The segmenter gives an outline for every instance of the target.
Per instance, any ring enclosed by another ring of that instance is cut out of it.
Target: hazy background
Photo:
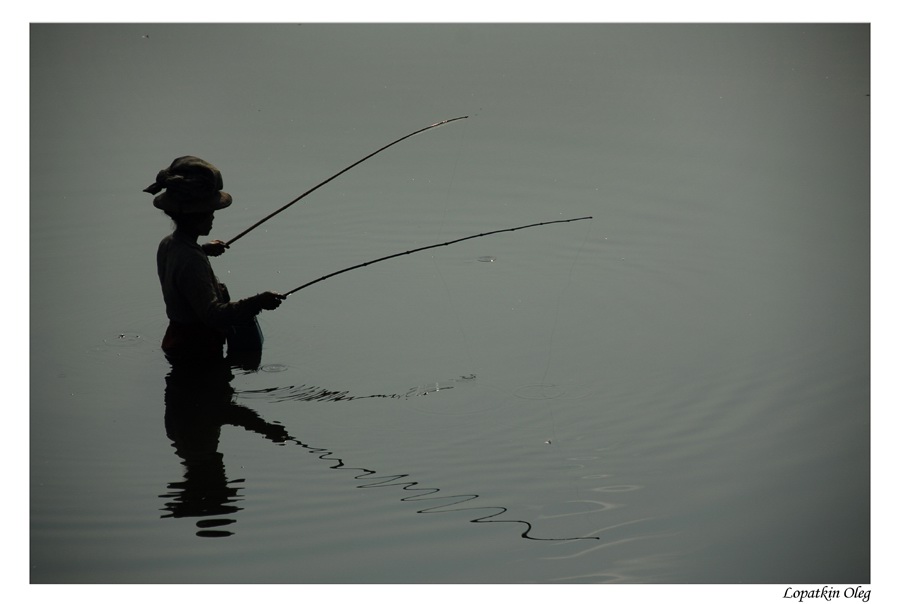
[[[869,577],[869,27],[862,25],[66,25],[31,27],[31,380],[32,576],[37,582],[296,581],[863,582]],[[372,498],[336,504],[351,486],[323,468],[307,470],[318,489],[283,486],[297,459],[223,433],[226,458],[244,460],[238,472],[267,493],[249,496],[240,528],[215,569],[186,554],[198,538],[149,514],[164,485],[180,475],[161,427],[163,362],[157,344],[166,324],[153,265],[154,247],[170,226],[140,190],[177,155],[198,154],[219,166],[236,204],[218,215],[212,236],[226,239],[324,178],[395,138],[431,123],[464,114],[471,117],[411,139],[360,166],[243,240],[213,266],[237,295],[289,288],[365,259],[492,229],[589,214],[595,220],[482,240],[335,278],[263,318],[270,371],[235,378],[247,404],[388,474],[418,469],[418,480],[477,494],[556,534],[587,534],[616,526],[608,548],[585,547],[554,556],[477,524],[469,535],[463,514],[425,516],[440,538],[428,540],[408,523],[421,518],[395,503],[376,513]],[[298,407],[289,390],[307,384],[363,394],[411,392],[433,383],[456,386],[433,403]],[[248,559],[267,560],[276,528],[283,567],[237,569]],[[340,571],[320,566],[329,546],[346,558]],[[125,555],[130,538],[141,540],[152,560]],[[348,520],[369,515],[382,519],[381,533]],[[286,547],[294,529],[319,547]],[[180,575],[162,562],[174,548]],[[300,494],[311,501],[306,512],[291,505]],[[365,570],[375,557],[387,568]]]

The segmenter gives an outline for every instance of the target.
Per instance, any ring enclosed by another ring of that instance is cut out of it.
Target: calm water
[[[750,26],[34,25],[31,30],[31,293],[30,570],[34,583],[854,583],[870,581],[869,230],[869,31],[867,26]],[[141,191],[176,155],[197,154],[219,166],[236,204],[217,215],[211,238],[228,239],[287,201],[382,145],[433,122],[464,115],[469,117],[405,141],[359,166],[239,241],[212,265],[239,298],[267,289],[284,291],[341,268],[399,251],[507,227],[591,215],[594,219],[484,237],[342,274],[291,296],[280,309],[260,316],[267,340],[260,368],[198,382],[172,376],[158,346],[167,323],[155,271],[155,248],[172,226]],[[232,401],[219,415],[183,418],[166,405],[200,390]]]

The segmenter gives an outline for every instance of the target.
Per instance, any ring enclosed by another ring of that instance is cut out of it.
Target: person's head
[[[232,202],[232,196],[222,190],[223,182],[220,171],[210,163],[193,156],[184,156],[175,159],[169,167],[159,171],[153,184],[143,190],[154,195],[153,205],[162,210],[173,219],[179,228],[187,228],[200,234],[208,234],[212,224],[213,212],[228,207]]]
[[[176,229],[191,235],[208,235],[211,231],[214,218],[214,214],[212,211],[206,212],[197,212],[183,213],[166,210],[163,212],[172,219],[175,224]]]

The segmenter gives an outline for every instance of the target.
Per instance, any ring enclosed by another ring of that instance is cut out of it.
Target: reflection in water
[[[354,479],[370,481],[356,488],[364,488],[398,487],[402,490],[413,494],[403,496],[399,501],[408,502],[425,503],[426,507],[418,508],[417,513],[425,514],[429,513],[474,512],[479,515],[468,521],[474,523],[501,523],[518,524],[522,529],[521,538],[538,541],[566,541],[601,540],[596,536],[556,537],[537,537],[530,534],[534,529],[532,522],[514,519],[499,519],[500,516],[508,512],[508,508],[501,506],[468,506],[464,505],[479,498],[479,494],[438,495],[442,489],[435,487],[423,487],[418,481],[410,480],[409,474],[400,474],[385,476],[378,476],[376,471],[359,467],[347,467],[343,460],[327,449],[315,447],[296,441],[300,445],[323,460],[333,462],[330,469],[355,471]]]
[[[473,373],[448,380],[425,384],[410,388],[405,393],[375,394],[359,395],[353,394],[348,390],[333,390],[305,384],[273,387],[263,389],[247,390],[240,391],[242,396],[257,397],[262,397],[268,400],[274,397],[280,402],[293,401],[316,402],[333,402],[380,398],[387,399],[407,399],[437,393],[443,390],[449,390],[455,388],[457,384],[472,382],[477,378]],[[269,371],[268,366],[262,366],[260,370]]]
[[[236,503],[241,500],[239,484],[242,479],[228,481],[223,456],[218,450],[221,427],[227,425],[242,427],[279,444],[292,440],[283,426],[267,422],[253,410],[234,402],[234,390],[230,383],[233,378],[232,367],[228,362],[223,362],[199,367],[174,364],[166,379],[165,398],[165,430],[184,466],[184,480],[168,484],[169,491],[160,497],[168,499],[164,507],[164,518],[199,517],[197,536],[214,537],[230,536],[232,532],[218,528],[234,523],[234,519],[210,517],[234,514],[242,509]]]
[[[407,474],[379,475],[375,470],[348,466],[334,451],[304,443],[289,434],[283,426],[265,421],[256,411],[235,402],[235,391],[232,385],[234,359],[203,367],[174,365],[166,378],[165,401],[165,430],[185,468],[183,481],[169,483],[163,518],[197,517],[198,537],[225,537],[235,534],[223,528],[237,522],[232,518],[213,518],[235,514],[243,508],[236,504],[242,500],[240,484],[244,479],[228,480],[223,455],[218,450],[221,427],[227,425],[242,427],[280,445],[291,441],[330,464],[329,469],[350,471],[354,480],[365,481],[356,488],[374,488],[395,487],[405,492],[400,501],[424,504],[416,513],[474,512],[471,523],[507,523],[520,525],[522,538],[540,541],[601,540],[599,536],[537,537],[532,535],[533,524],[523,520],[499,518],[509,510],[502,506],[477,506],[467,505],[479,498],[478,494],[443,495],[440,488],[422,486]],[[437,385],[433,388],[414,389],[402,394],[355,396],[347,392],[307,386],[291,387],[285,399],[335,401],[382,397],[397,398],[422,395],[442,389]],[[253,363],[240,363],[238,367],[253,370]],[[474,376],[461,376],[461,380],[474,379]],[[269,391],[253,391],[258,394]]]

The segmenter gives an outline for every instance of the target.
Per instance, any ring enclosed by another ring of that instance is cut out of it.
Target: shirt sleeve
[[[176,284],[178,290],[194,313],[204,324],[219,328],[249,320],[261,311],[260,305],[253,297],[234,302],[225,302],[221,296],[217,281],[206,257],[199,252],[190,256],[178,269]]]

